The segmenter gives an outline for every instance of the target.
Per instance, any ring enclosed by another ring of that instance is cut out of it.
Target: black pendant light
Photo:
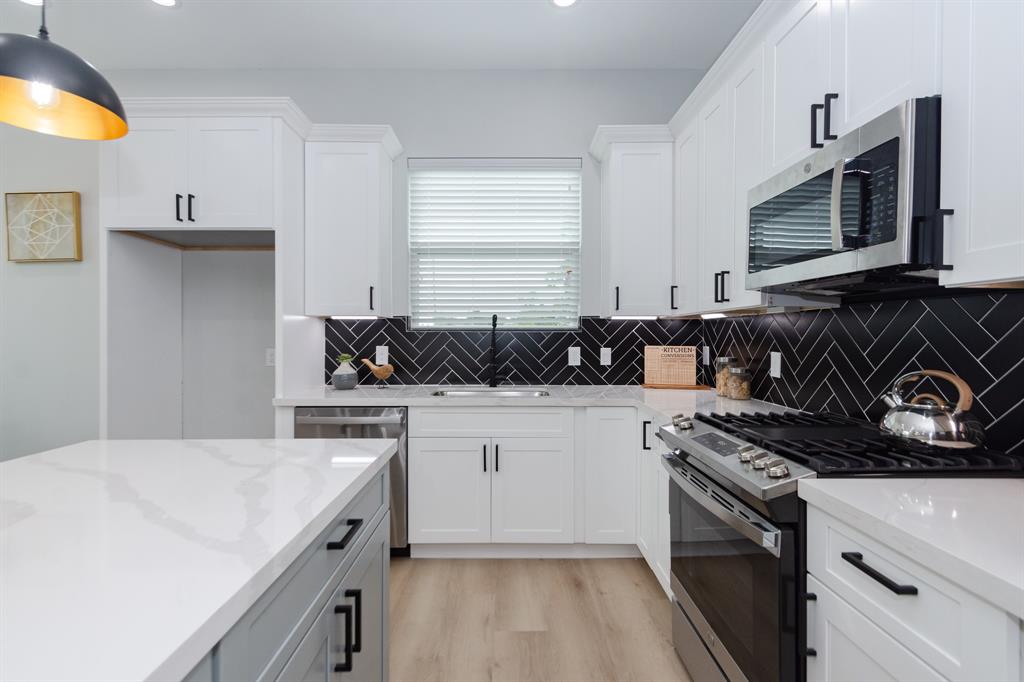
[[[50,41],[46,27],[44,0],[38,37],[9,33],[0,33],[0,121],[16,126],[52,135],[79,139],[102,140],[120,138],[128,132],[125,113],[119,98],[110,84],[95,68],[72,52]]]

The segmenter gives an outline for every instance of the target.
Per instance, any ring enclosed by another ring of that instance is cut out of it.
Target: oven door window
[[[670,511],[672,520],[671,571],[746,677],[753,682],[777,680],[780,669],[780,643],[782,639],[780,619],[781,562],[768,551],[731,528],[695,501],[675,483],[670,488]]]

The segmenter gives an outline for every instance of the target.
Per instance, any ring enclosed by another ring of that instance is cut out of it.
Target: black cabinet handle
[[[714,274],[714,302],[717,303],[721,302],[719,292],[719,283],[721,275],[719,271]]]
[[[347,522],[349,529],[340,541],[332,541],[327,543],[326,548],[328,550],[344,550],[348,544],[359,530],[363,524],[363,519],[349,519]]]
[[[648,442],[648,428],[653,422],[646,420],[642,422],[642,449],[646,451],[651,449]]]
[[[812,648],[807,648],[804,654],[808,657],[816,657],[817,655],[816,649]]]
[[[721,271],[721,298],[720,302],[730,302],[730,299],[725,295],[726,289],[726,276],[730,274],[730,271],[726,270]]]
[[[500,472],[500,463],[499,458],[500,452],[500,448],[499,444],[495,444],[495,472]]]
[[[361,589],[349,589],[344,592],[344,597],[354,599],[354,643],[351,649],[355,652],[361,652],[361,646],[362,612],[361,604],[362,598]]]
[[[831,116],[832,102],[838,99],[839,97],[838,93],[827,93],[825,95],[823,108],[824,110],[824,131],[823,140],[837,140],[837,135],[831,132]]]
[[[370,285],[369,290],[369,308],[371,311],[374,310],[374,287]]]
[[[843,552],[840,557],[851,564],[856,568],[884,586],[891,591],[898,595],[914,595],[918,594],[917,588],[912,585],[900,585],[874,568],[864,562],[862,553],[856,552]]]
[[[196,197],[192,194],[188,194],[187,210],[188,222],[195,222],[193,215],[193,201]]]
[[[675,300],[676,291],[679,287],[676,285],[670,285],[670,310],[676,310],[678,309],[676,305]]]
[[[176,202],[176,220],[179,222],[183,222],[181,215],[181,201],[184,197],[180,194],[175,194]]]
[[[483,461],[483,471],[487,473],[487,446],[485,443],[482,447]]]
[[[824,109],[824,104],[811,104],[811,148],[820,148],[824,146],[822,142],[818,142],[817,121],[817,112]]]
[[[809,593],[811,592],[804,594],[804,599],[807,601],[816,601],[818,596],[814,593]]]
[[[335,664],[333,669],[335,673],[351,672],[353,668],[353,653],[352,632],[353,628],[352,607],[349,605],[336,605],[334,609],[334,613],[344,615],[345,625],[344,658],[343,662]]]
[[[615,309],[617,312],[620,308],[620,287],[616,285],[615,290]]]

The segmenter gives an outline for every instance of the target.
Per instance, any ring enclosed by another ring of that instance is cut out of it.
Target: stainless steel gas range
[[[805,677],[805,607],[804,509],[796,494],[798,480],[809,477],[870,475],[951,476],[1024,476],[1024,458],[987,450],[948,450],[885,436],[872,424],[834,414],[780,413],[698,414],[692,418],[678,417],[657,433],[672,451],[662,462],[670,475],[671,557],[671,585],[674,597],[673,642],[693,680],[802,681]]]

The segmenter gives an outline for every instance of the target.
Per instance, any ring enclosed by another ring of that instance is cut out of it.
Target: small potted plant
[[[356,369],[351,365],[351,361],[355,358],[350,354],[344,353],[337,356],[338,367],[332,374],[332,383],[334,388],[340,390],[345,390],[354,389],[358,382],[358,377]]]

